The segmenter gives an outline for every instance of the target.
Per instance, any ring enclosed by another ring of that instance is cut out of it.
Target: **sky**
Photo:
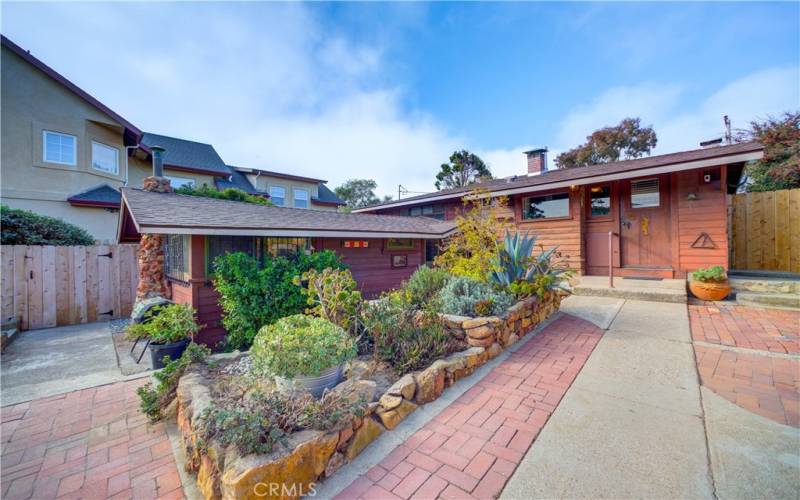
[[[3,3],[0,7],[2,33],[145,131],[210,143],[228,164],[324,178],[332,188],[353,177],[377,180],[379,194],[395,194],[399,183],[412,192],[431,192],[438,168],[456,150],[467,149],[482,157],[496,177],[526,173],[524,150],[548,146],[551,157],[580,144],[594,130],[631,116],[654,128],[659,139],[654,155],[697,147],[699,142],[723,134],[722,115],[729,115],[735,128],[745,128],[751,120],[800,109],[800,3],[268,3]]]

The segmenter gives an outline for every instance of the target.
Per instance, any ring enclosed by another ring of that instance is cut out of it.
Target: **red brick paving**
[[[591,323],[569,316],[562,316],[529,341],[387,456],[377,465],[356,480],[338,495],[339,499],[444,498],[496,498],[575,378],[601,337],[603,331]]]
[[[693,340],[716,344],[781,353],[800,354],[800,312],[796,311],[769,309],[718,303],[702,303],[688,305]]]
[[[800,312],[759,308],[717,303],[700,303],[688,305],[693,340],[719,345],[719,347],[695,345],[695,353],[702,384],[726,399],[750,411],[783,424],[800,427],[800,360],[797,356],[800,351]],[[729,346],[752,350],[748,352],[725,349]],[[776,353],[785,356],[770,356],[766,353]]]
[[[33,498],[37,499],[64,498],[100,499],[151,498],[179,499],[183,497],[180,478],[163,424],[150,425],[138,409],[139,399],[134,390],[145,383],[144,378],[69,393],[2,408],[2,453],[0,460],[2,467],[2,499]]]

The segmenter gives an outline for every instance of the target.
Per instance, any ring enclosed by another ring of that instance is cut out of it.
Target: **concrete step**
[[[592,284],[579,283],[573,286],[572,292],[576,295],[620,298],[632,300],[639,300],[656,302],[683,303],[687,303],[687,293],[685,289],[667,288],[659,288],[643,286],[616,286],[613,288]]]
[[[759,293],[747,292],[738,292],[736,295],[736,301],[738,304],[756,307],[762,307],[800,310],[800,294]]]

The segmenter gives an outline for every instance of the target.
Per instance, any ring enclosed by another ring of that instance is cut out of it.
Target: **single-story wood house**
[[[544,171],[546,149],[528,151],[528,175],[484,181],[472,186],[450,189],[388,202],[353,211],[359,213],[423,216],[447,220],[455,219],[462,205],[462,199],[478,186],[492,197],[506,196],[508,200],[508,217],[519,231],[527,231],[538,236],[538,241],[546,247],[558,245],[576,271],[588,275],[608,275],[610,259],[615,275],[631,277],[683,278],[698,268],[714,265],[728,266],[727,194],[736,193],[745,163],[763,157],[763,148],[758,142],[745,142],[578,168]]]
[[[143,234],[166,234],[165,270],[173,301],[192,305],[198,312],[199,321],[207,326],[201,333],[200,340],[210,345],[216,344],[226,334],[220,325],[221,313],[217,293],[210,281],[211,267],[215,257],[226,252],[242,251],[261,259],[298,251],[334,250],[348,266],[364,296],[370,298],[397,286],[426,261],[426,241],[439,241],[456,231],[454,222],[422,217],[416,218],[386,215],[355,214],[269,206],[240,202],[123,188],[118,233],[120,242],[138,241]]]

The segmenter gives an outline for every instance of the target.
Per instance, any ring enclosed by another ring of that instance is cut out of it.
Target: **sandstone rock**
[[[489,347],[486,351],[488,358],[488,359],[492,359],[496,357],[500,354],[501,354],[503,350],[499,343],[495,342]]]
[[[393,429],[408,415],[417,409],[418,406],[412,402],[401,399],[401,404],[392,410],[386,411],[378,411],[378,416],[380,417],[383,424],[387,429]]]
[[[404,400],[402,396],[398,395],[393,395],[386,393],[379,398],[379,403],[382,408],[378,410],[378,412],[392,410],[400,405]]]
[[[349,362],[345,365],[343,372],[345,379],[358,379],[367,378],[371,375],[372,369],[369,362],[357,359]]]
[[[221,468],[220,458],[223,454],[217,445],[213,445],[208,447],[204,454],[201,457],[197,473],[197,477],[196,481],[198,489],[206,499],[213,498],[221,498],[220,486]]]
[[[477,347],[488,347],[494,343],[494,337],[488,337],[483,339],[479,339],[467,338],[467,342],[470,346]]]
[[[467,320],[470,320],[471,318],[464,316],[444,314],[439,314],[440,318],[444,321],[445,327],[455,329],[462,329],[462,323]]]
[[[508,339],[506,343],[505,342],[506,347],[507,347],[514,344],[515,343],[519,340],[519,336],[515,334],[511,334]]]
[[[343,451],[347,446],[350,439],[354,436],[354,431],[351,425],[339,431],[339,436],[337,446],[338,451]]]
[[[334,387],[333,391],[339,393],[349,401],[352,402],[356,402],[362,399],[367,402],[372,402],[375,396],[375,393],[377,389],[377,382],[370,380],[348,379]]]
[[[525,317],[521,320],[521,324],[520,326],[523,330],[527,330],[531,325],[532,321],[530,316],[526,317]]]
[[[345,464],[345,456],[341,453],[337,452],[332,455],[325,469],[325,477],[330,477],[337,471]]]
[[[347,460],[350,461],[354,458],[375,439],[383,433],[384,429],[381,425],[371,418],[364,418],[362,424],[356,432],[350,444],[347,449],[346,456]]]
[[[225,469],[221,478],[221,496],[225,499],[278,498],[296,498],[309,491],[309,487],[325,470],[329,460],[334,452],[338,438],[338,433],[323,434],[322,432],[305,430],[291,435],[287,448],[281,447],[269,454],[257,455],[237,456],[235,450],[229,450],[225,462]],[[282,484],[286,488],[270,491],[269,483]]]
[[[468,329],[465,330],[468,338],[473,339],[479,340],[491,337],[493,337],[495,330],[494,326],[490,324],[485,324],[485,325]]]
[[[488,317],[477,317],[464,320],[461,326],[463,329],[468,330],[474,328],[481,327],[489,323]]]
[[[430,366],[415,376],[417,388],[416,395],[416,403],[423,404],[435,400],[443,392],[445,384],[445,373],[447,364],[440,360],[435,362]]]
[[[410,374],[406,374],[395,382],[387,391],[387,394],[397,396],[401,396],[408,401],[413,400],[416,389],[416,384],[412,375]]]

